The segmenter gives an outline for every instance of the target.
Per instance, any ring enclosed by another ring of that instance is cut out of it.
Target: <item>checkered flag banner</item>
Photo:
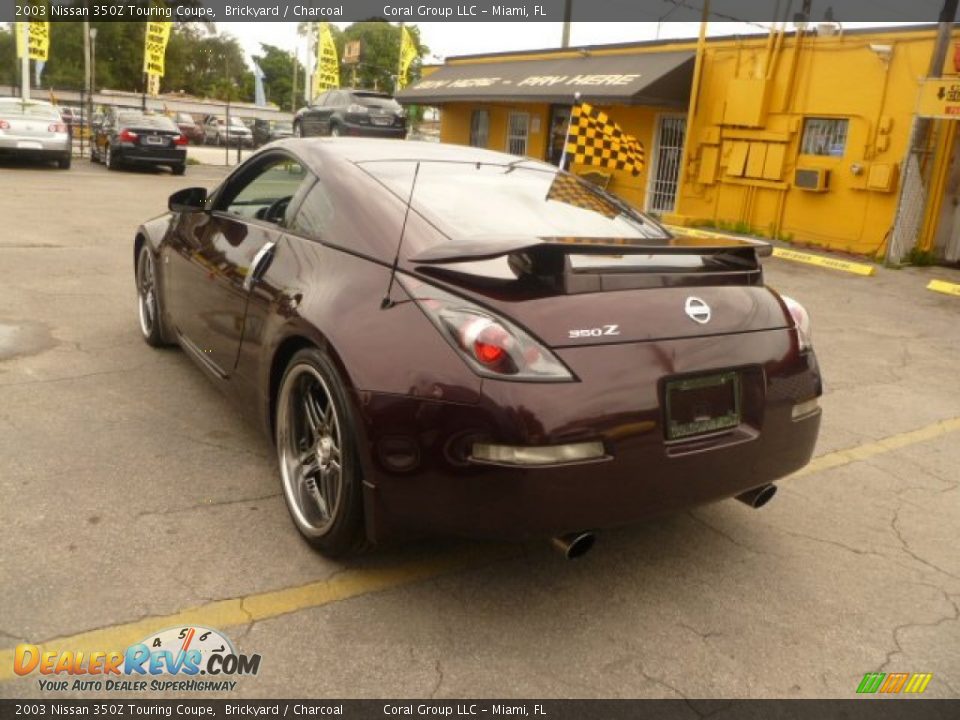
[[[575,164],[599,166],[611,170],[628,170],[633,175],[639,175],[644,166],[645,158],[643,145],[636,138],[623,132],[617,123],[611,121],[606,113],[598,110],[586,103],[580,103],[573,106],[567,142],[566,151]]]
[[[584,181],[563,172],[557,172],[548,191],[547,199],[557,201],[599,214],[611,219],[615,218],[620,214],[620,210],[612,203],[608,201],[587,186]]]

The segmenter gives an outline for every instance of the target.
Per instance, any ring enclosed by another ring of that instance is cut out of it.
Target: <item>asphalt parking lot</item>
[[[599,536],[594,552],[568,563],[545,544],[487,545],[441,540],[385,550],[342,564],[313,554],[292,527],[281,495],[271,446],[243,421],[181,351],[154,351],[141,340],[137,326],[131,243],[138,222],[164,211],[168,194],[184,186],[216,184],[227,169],[193,165],[182,178],[163,172],[112,172],[78,159],[70,172],[10,163],[0,167],[0,489],[0,697],[43,697],[36,680],[12,675],[13,647],[22,642],[102,649],[121,648],[160,629],[191,622],[224,629],[242,652],[262,655],[260,675],[242,679],[233,697],[853,697],[862,676],[871,671],[933,672],[925,697],[960,697],[960,300],[923,289],[932,276],[960,282],[960,273],[942,269],[883,270],[870,279],[772,259],[766,262],[767,282],[808,305],[826,385],[822,434],[814,464],[780,483],[780,494],[760,512],[731,501]]]

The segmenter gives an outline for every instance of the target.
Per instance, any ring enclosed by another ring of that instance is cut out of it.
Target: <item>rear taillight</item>
[[[795,323],[798,332],[799,342],[799,348],[803,353],[812,349],[812,343],[811,324],[809,315],[804,306],[788,296],[781,296]]]
[[[188,144],[188,139],[185,135],[181,134],[174,138],[175,144],[179,146],[184,146]]]
[[[469,301],[441,290],[407,275],[398,274],[398,280],[410,296],[474,372],[484,377],[542,382],[568,382],[576,379],[553,353],[520,327]]]
[[[132,132],[124,128],[119,134],[119,140],[122,142],[135,142],[138,137],[137,133]]]
[[[66,125],[62,123],[51,123],[48,127],[48,131],[52,133],[66,133],[67,129]]]
[[[0,130],[7,130],[11,127],[10,126],[8,122],[4,120],[0,120]]]

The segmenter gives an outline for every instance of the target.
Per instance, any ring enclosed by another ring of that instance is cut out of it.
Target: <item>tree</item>
[[[230,35],[207,35],[199,26],[188,24],[175,28],[171,34],[166,53],[166,72],[160,86],[163,90],[169,92],[180,92],[201,97],[212,97],[225,100],[250,100],[253,96],[253,82],[251,70],[247,65],[243,51],[236,38]]]
[[[362,88],[395,91],[399,60],[400,40],[400,27],[381,19],[353,23],[342,32],[334,35],[339,57],[343,57],[343,47],[348,42],[360,40],[361,45],[361,61],[356,68],[357,86]],[[409,71],[411,83],[420,78],[422,58],[429,53],[429,48],[421,43],[419,29],[414,25],[405,25],[406,29],[410,32],[419,55],[414,61]],[[341,85],[352,85],[353,68],[341,65]]]
[[[261,43],[262,54],[253,56],[254,61],[259,65],[264,75],[264,86],[267,100],[284,109],[289,108],[295,109],[302,106],[305,93],[304,80],[298,80],[297,91],[297,98],[291,98],[294,67],[294,59],[291,53],[272,45]],[[305,78],[304,67],[297,59],[295,64],[300,78]]]

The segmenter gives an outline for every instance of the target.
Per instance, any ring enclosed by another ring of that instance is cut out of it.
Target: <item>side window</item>
[[[277,157],[258,168],[245,178],[238,178],[235,186],[229,188],[217,204],[218,210],[246,219],[257,219],[282,225],[288,205],[300,186],[308,176],[304,168],[297,162],[289,158]]]
[[[322,180],[318,180],[306,196],[295,216],[290,223],[290,230],[306,237],[321,239],[325,230],[329,228],[334,218],[334,205],[331,200],[329,191]]]

